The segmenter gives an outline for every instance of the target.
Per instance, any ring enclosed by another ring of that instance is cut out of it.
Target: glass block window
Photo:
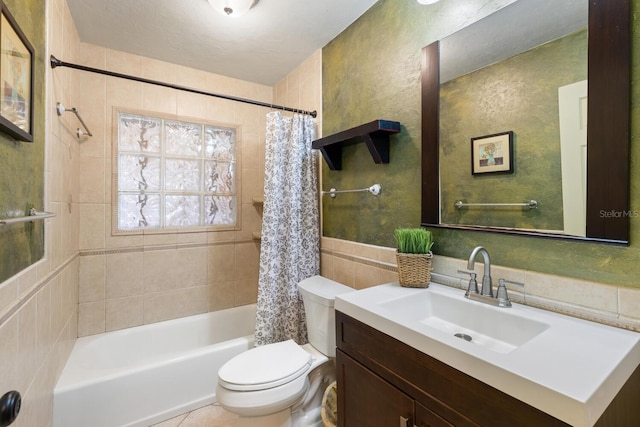
[[[180,120],[159,118],[119,112],[117,127],[117,229],[121,231],[156,230],[219,226],[235,226],[237,219],[237,208],[238,198],[236,186],[237,172],[236,154],[237,148],[236,129]]]

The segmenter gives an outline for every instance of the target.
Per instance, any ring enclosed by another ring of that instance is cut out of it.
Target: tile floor
[[[235,427],[237,424],[237,415],[228,412],[218,405],[213,404],[173,418],[157,424],[150,427]]]

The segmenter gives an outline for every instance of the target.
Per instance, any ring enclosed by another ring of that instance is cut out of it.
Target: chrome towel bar
[[[328,191],[322,191],[322,195],[329,194],[331,198],[335,198],[337,194],[344,193],[353,193],[368,192],[375,196],[379,195],[381,191],[381,187],[378,183],[366,188],[349,190],[339,190],[332,188]]]
[[[29,216],[16,217],[0,219],[0,225],[5,225],[32,221],[37,220],[41,220],[47,218],[55,217],[56,215],[55,213],[47,212],[38,212],[34,207],[29,212]]]
[[[59,117],[67,111],[74,113],[84,128],[84,131],[79,128],[77,128],[76,134],[78,139],[85,135],[92,137],[92,134],[83,120],[75,107],[69,108],[71,109],[66,109],[59,101],[56,105],[56,110]]]
[[[523,207],[527,207],[530,209],[536,209],[538,206],[538,202],[535,200],[531,200],[527,202],[523,203],[466,203],[458,199],[454,204],[456,208],[460,209],[464,207]]]

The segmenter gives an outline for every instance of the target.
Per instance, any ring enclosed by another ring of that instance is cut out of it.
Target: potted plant
[[[431,232],[423,228],[399,228],[394,231],[394,236],[397,243],[397,247],[396,258],[400,284],[405,287],[422,288],[428,287],[430,280],[431,265],[433,256],[431,250],[434,243]]]

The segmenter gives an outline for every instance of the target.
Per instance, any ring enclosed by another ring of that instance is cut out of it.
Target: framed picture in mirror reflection
[[[471,138],[471,151],[472,175],[478,175],[488,173],[513,173],[514,169],[513,154],[513,144],[514,134],[512,130],[505,132]]]
[[[4,3],[0,0],[0,131],[8,134],[19,141],[33,142],[33,80],[34,52],[33,48]]]

